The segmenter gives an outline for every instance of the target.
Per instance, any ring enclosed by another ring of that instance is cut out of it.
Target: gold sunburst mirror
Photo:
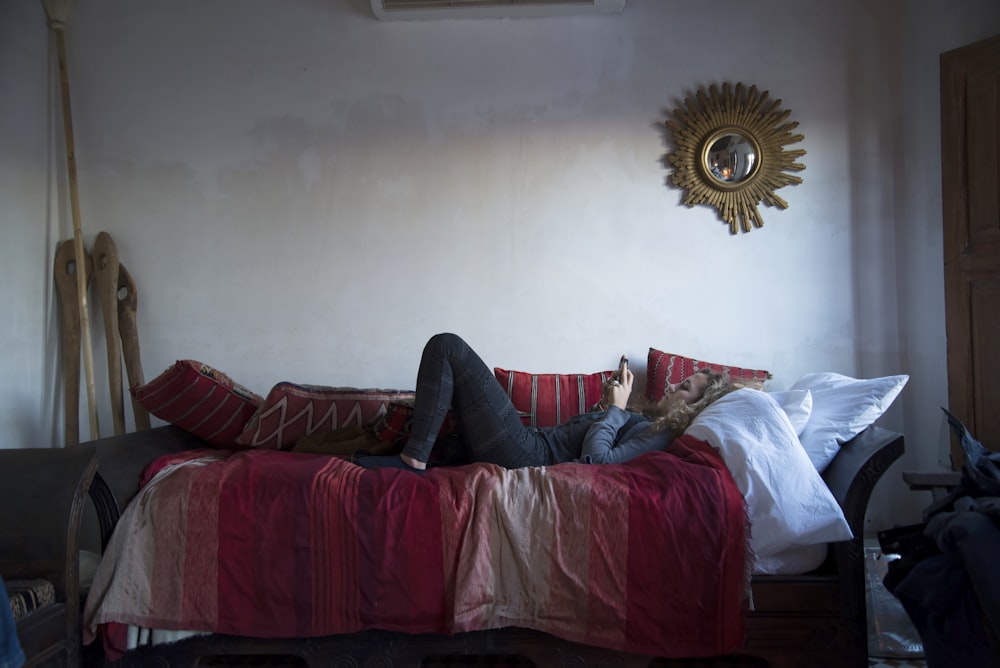
[[[690,207],[705,204],[715,207],[723,220],[729,224],[731,235],[764,225],[758,207],[761,201],[785,209],[789,204],[773,192],[786,185],[802,183],[802,178],[786,172],[803,170],[806,166],[796,161],[807,152],[802,149],[786,150],[785,145],[802,142],[803,134],[791,134],[799,123],[789,120],[790,111],[781,109],[781,100],[770,100],[768,92],[737,83],[734,90],[730,83],[723,83],[721,91],[714,85],[698,91],[694,99],[685,97],[684,107],[674,110],[673,117],[665,123],[672,133],[676,151],[667,154],[666,159],[674,169],[670,182],[687,191],[682,202]]]

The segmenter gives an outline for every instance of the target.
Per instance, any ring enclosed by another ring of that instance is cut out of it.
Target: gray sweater
[[[552,464],[573,461],[584,463],[621,463],[648,452],[663,450],[673,440],[670,431],[655,431],[651,429],[652,421],[642,415],[612,406],[605,411],[591,412],[575,416],[562,425],[536,429],[537,435],[547,444]]]

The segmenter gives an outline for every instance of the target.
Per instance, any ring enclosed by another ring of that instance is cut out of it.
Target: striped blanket
[[[622,465],[567,464],[510,470],[487,464],[432,469],[422,476],[393,469],[363,469],[338,457],[268,450],[229,451],[201,450],[159,458],[146,472],[147,483],[124,512],[95,577],[84,612],[85,642],[119,637],[123,624],[158,629],[204,631],[255,637],[316,637],[374,629],[415,633],[451,633],[510,626],[536,629],[570,641],[646,655],[691,657],[727,653],[739,647],[743,639],[747,569],[745,508],[741,495],[717,453],[704,442],[682,436],[665,452],[651,453]]]

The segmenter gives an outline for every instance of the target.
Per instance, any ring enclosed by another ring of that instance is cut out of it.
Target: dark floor
[[[462,655],[430,657],[422,663],[421,668],[534,668],[533,663],[524,657],[512,656],[495,656],[473,657]],[[307,664],[296,657],[279,657],[275,656],[250,658],[245,656],[235,657],[220,657],[199,661],[199,667],[212,668],[229,668],[238,666],[242,668],[303,668]],[[873,658],[868,661],[871,668],[926,668],[926,663],[920,659],[889,659]],[[686,668],[697,668],[697,663],[685,664]]]

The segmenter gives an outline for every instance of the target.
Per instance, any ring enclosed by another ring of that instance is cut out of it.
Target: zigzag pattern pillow
[[[193,360],[179,360],[155,379],[144,385],[129,389],[137,403],[153,415],[193,434],[210,444],[221,447],[232,447],[236,438],[264,400],[258,395],[236,383],[227,375],[206,364]]]
[[[350,426],[366,426],[385,415],[390,402],[414,397],[413,391],[300,385],[286,382],[276,384],[236,440],[238,445],[253,448],[288,449],[301,437],[321,431],[328,431]]]

